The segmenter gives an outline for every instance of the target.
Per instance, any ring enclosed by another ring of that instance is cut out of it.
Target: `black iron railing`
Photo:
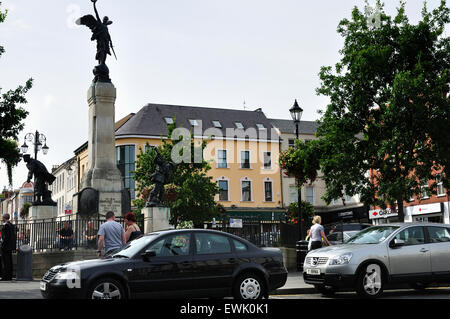
[[[106,222],[105,218],[82,218],[76,215],[70,215],[62,217],[50,219],[21,222],[14,224],[16,232],[17,248],[23,245],[27,245],[31,246],[34,252],[62,250],[75,250],[83,248],[90,249],[97,249],[97,234],[101,225]],[[66,223],[73,233],[73,238],[65,239],[60,238],[61,232],[65,227]],[[138,216],[137,225],[144,231],[144,220],[143,216]],[[126,226],[123,217],[116,217],[116,221],[119,222],[126,230]]]

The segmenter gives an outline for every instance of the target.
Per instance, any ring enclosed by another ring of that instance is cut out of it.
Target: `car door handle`
[[[424,248],[423,247],[420,251],[420,252],[425,253],[429,251],[428,249]]]
[[[236,263],[236,259],[235,258],[231,258],[227,261],[229,261],[229,263]]]

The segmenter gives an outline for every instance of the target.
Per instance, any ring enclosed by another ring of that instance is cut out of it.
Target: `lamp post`
[[[25,139],[24,145],[21,146],[21,150],[23,154],[27,153],[28,149],[28,146],[26,142],[32,143],[34,146],[34,155],[35,155],[34,159],[37,160],[37,156],[38,152],[42,150],[43,154],[47,156],[49,148],[46,144],[46,136],[37,131],[34,133],[30,133],[26,134]]]
[[[46,143],[46,136],[37,131],[34,133],[30,133],[26,134],[24,143],[21,147],[21,151],[23,155],[27,153],[28,149],[27,141],[33,145],[34,145],[34,155],[35,155],[34,159],[37,160],[37,155],[39,151],[42,151],[44,155],[48,155],[49,148]],[[36,200],[36,196],[34,193],[34,203]]]
[[[303,113],[303,109],[298,105],[298,101],[296,99],[294,105],[290,110],[291,115],[296,127],[296,139],[299,140],[299,126],[301,118]],[[303,228],[303,222],[301,206],[302,201],[301,196],[301,187],[299,179],[297,177],[298,195],[298,214],[299,236],[299,240],[303,240],[304,239]]]

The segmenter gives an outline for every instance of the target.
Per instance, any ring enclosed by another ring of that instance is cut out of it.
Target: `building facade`
[[[322,198],[325,194],[326,188],[325,182],[322,177],[322,174],[319,170],[317,180],[308,185],[303,185],[301,192],[301,196],[302,200],[308,202],[314,206],[315,213],[321,216],[323,224],[342,222],[368,222],[368,207],[361,203],[359,195],[351,196],[344,194],[344,198],[332,201],[328,206]],[[278,130],[281,137],[281,153],[291,147],[295,147],[296,135],[296,128],[293,120],[288,120],[270,119],[271,123]],[[295,178],[290,177],[282,172],[282,183],[283,207],[288,207],[290,204],[298,201],[298,188],[296,184]],[[299,139],[306,142],[316,139],[316,132],[319,125],[317,122],[305,121],[301,121],[299,125]]]

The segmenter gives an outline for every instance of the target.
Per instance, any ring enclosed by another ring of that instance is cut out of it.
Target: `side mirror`
[[[149,258],[154,257],[156,256],[156,252],[152,250],[148,250],[141,254],[141,257],[146,261],[148,261]]]
[[[405,241],[398,239],[393,239],[395,240],[391,241],[390,246],[392,248],[396,248],[401,247],[405,245]]]

